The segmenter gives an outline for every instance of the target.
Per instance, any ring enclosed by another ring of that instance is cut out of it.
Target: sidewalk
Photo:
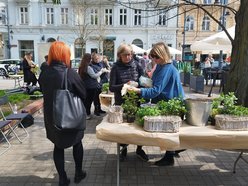
[[[238,162],[235,175],[232,173],[233,165],[238,155],[238,152],[219,150],[189,149],[181,153],[181,158],[175,158],[175,165],[172,167],[156,167],[147,162],[143,162],[135,154],[136,145],[128,145],[128,157],[126,161],[120,163],[120,185],[127,186],[148,186],[181,185],[185,186],[192,185],[233,185],[248,185],[248,171],[247,164],[241,160]],[[41,186],[58,185],[58,176],[52,159],[53,145],[46,137],[43,119],[43,113],[40,111],[35,114],[35,124],[27,128],[30,135],[28,139],[21,144],[14,138],[10,140],[12,145],[9,151],[1,156],[0,167],[0,186],[17,186],[37,185]],[[84,149],[84,157],[83,166],[87,173],[87,178],[77,185],[98,186],[112,186],[116,185],[116,144],[110,142],[102,141],[96,138],[95,133],[95,128],[101,121],[103,117],[94,117],[90,120],[87,120],[87,127],[83,141]],[[65,149],[65,165],[68,175],[71,179],[71,185],[76,185],[73,183],[74,171],[74,164],[71,149]],[[149,156],[151,162],[161,158],[164,153],[157,147],[143,147]],[[197,96],[207,98],[207,92],[204,94],[197,94],[190,91],[188,87],[184,87],[186,92],[192,97]],[[214,91],[214,96],[218,95],[218,86]],[[0,81],[1,89],[2,87],[2,81]]]
[[[232,173],[233,164],[238,154],[237,152],[218,150],[189,149],[181,153],[181,158],[176,158],[175,166],[171,167],[156,167],[146,162],[142,162],[135,154],[136,145],[128,145],[128,156],[127,161],[120,163],[120,185],[127,185],[134,186],[138,185],[143,186],[174,185],[238,185],[248,185],[248,179],[247,175],[248,171],[247,166],[241,159],[238,163],[236,174]],[[57,185],[58,177],[52,158],[53,144],[46,138],[42,113],[38,112],[35,116],[35,124],[27,129],[30,134],[29,138],[21,144],[15,139],[11,139],[12,147],[8,152],[1,156],[0,167],[0,186],[42,185]],[[102,141],[96,138],[95,133],[95,128],[102,118],[100,117],[95,117],[87,122],[87,127],[83,141],[84,147],[84,159],[83,166],[87,173],[87,177],[78,185],[97,186],[104,186],[116,185],[116,143]],[[71,148],[64,151],[66,161],[65,166],[69,177],[73,180],[74,172],[74,165]],[[163,154],[158,147],[144,147],[152,162],[160,158]]]

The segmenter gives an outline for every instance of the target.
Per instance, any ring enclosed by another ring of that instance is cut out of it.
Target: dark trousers
[[[101,109],[100,101],[99,96],[101,93],[102,92],[100,88],[97,88],[96,91],[94,99],[95,112],[99,112]]]
[[[94,101],[97,90],[98,89],[87,89],[87,95],[85,100],[84,103],[86,110],[87,115],[90,115],[91,113],[91,106],[93,101]]]
[[[64,156],[64,149],[58,148],[56,145],[54,146],[53,157],[56,169],[59,175],[59,179],[62,180],[68,179],[64,168],[64,161],[65,163]],[[73,156],[75,164],[75,170],[79,172],[80,171],[82,170],[83,152],[83,148],[81,140],[80,142],[73,146]]]

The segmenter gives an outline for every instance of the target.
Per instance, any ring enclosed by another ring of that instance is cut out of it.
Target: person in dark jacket
[[[106,70],[102,68],[99,72],[95,72],[91,66],[91,54],[87,53],[83,55],[83,57],[80,64],[78,72],[84,83],[87,91],[87,95],[84,103],[85,105],[87,115],[87,119],[91,119],[91,106],[93,102],[98,91],[99,81],[100,81],[100,77],[105,71]]]
[[[100,101],[99,96],[102,91],[102,87],[103,81],[105,77],[106,72],[109,72],[104,65],[100,58],[101,57],[100,54],[96,53],[93,53],[92,56],[90,67],[92,68],[95,73],[97,73],[102,72],[100,78],[99,80],[98,78],[98,84],[96,92],[94,99],[94,103],[95,109],[94,113],[96,116],[100,116],[100,114],[105,114],[106,112],[101,109],[101,105]]]
[[[131,81],[139,82],[138,81],[140,76],[143,75],[143,70],[141,66],[139,65],[137,61],[133,60],[133,50],[131,45],[123,44],[121,44],[118,48],[117,52],[117,56],[118,60],[117,61],[113,66],[110,73],[110,82],[109,87],[110,91],[114,92],[115,104],[116,105],[120,105],[123,103],[123,99],[121,95],[121,92],[123,85]],[[142,160],[147,161],[148,161],[148,158],[146,154],[142,148],[142,146],[137,146],[136,153]],[[125,159],[127,155],[127,150],[125,147],[122,151],[121,156],[121,160]],[[122,146],[127,146],[124,144],[122,144]]]
[[[136,92],[140,94],[142,98],[148,99],[152,99],[152,103],[156,103],[162,100],[168,101],[169,100],[177,97],[178,98],[184,99],[184,91],[180,79],[179,72],[171,62],[170,57],[170,53],[168,47],[162,42],[154,44],[154,45],[150,52],[150,55],[153,61],[157,64],[152,76],[153,84],[152,88],[138,88],[132,87],[131,90]],[[176,155],[183,150],[177,151],[166,151],[164,157],[160,160],[155,162],[155,165],[161,166],[174,165],[174,155]]]
[[[36,66],[33,62],[32,59],[32,54],[33,53],[29,52],[25,54],[22,64],[23,66],[24,82],[26,82],[28,87],[32,82],[32,86],[35,86],[37,83],[37,79],[35,75],[32,71]]]
[[[73,155],[75,163],[75,171],[74,182],[78,183],[86,177],[86,172],[82,170],[83,152],[83,146],[81,141],[84,136],[84,131],[74,131],[66,132],[59,130],[54,126],[53,117],[53,97],[55,90],[65,88],[62,87],[64,79],[64,74],[67,67],[68,69],[68,76],[67,78],[69,91],[80,97],[83,101],[86,97],[86,92],[84,84],[82,80],[75,70],[70,68],[70,49],[65,43],[58,41],[52,43],[49,52],[48,62],[49,68],[41,72],[39,79],[40,86],[44,97],[44,119],[47,137],[54,145],[53,157],[55,165],[59,175],[59,186],[65,185],[63,186],[69,185],[70,181],[67,176],[64,166],[64,149],[73,146]]]

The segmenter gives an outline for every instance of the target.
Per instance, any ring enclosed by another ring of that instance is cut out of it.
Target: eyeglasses
[[[160,59],[160,57],[158,55],[154,54],[150,54],[151,58]]]
[[[133,54],[129,53],[125,53],[121,54],[121,56],[131,56]]]

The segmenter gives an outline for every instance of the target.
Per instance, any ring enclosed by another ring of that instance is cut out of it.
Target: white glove
[[[101,69],[103,73],[108,72],[109,72],[109,70],[105,68],[103,68]]]

